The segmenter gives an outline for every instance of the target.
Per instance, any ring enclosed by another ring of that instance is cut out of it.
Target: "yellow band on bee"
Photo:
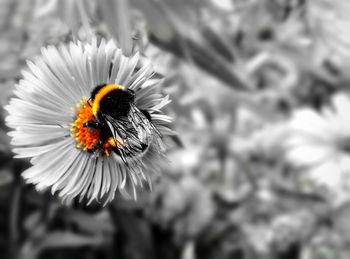
[[[107,85],[105,86],[99,90],[94,99],[92,107],[92,114],[96,116],[100,108],[100,103],[104,96],[105,96],[109,93],[114,90],[125,90],[125,88],[119,85]]]

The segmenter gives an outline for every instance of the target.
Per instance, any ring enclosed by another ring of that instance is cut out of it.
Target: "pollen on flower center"
[[[92,152],[101,151],[107,156],[109,156],[111,148],[116,146],[115,142],[113,138],[107,140],[101,143],[101,129],[92,129],[83,125],[87,122],[96,121],[92,111],[92,106],[91,102],[86,100],[84,97],[76,107],[71,109],[76,112],[76,116],[75,120],[72,124],[71,131],[71,136],[75,137],[77,144],[77,148],[81,148],[84,151],[88,151]]]

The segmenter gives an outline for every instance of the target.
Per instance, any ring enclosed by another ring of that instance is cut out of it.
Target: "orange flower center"
[[[77,106],[77,108],[71,108],[76,114],[76,118],[74,122],[71,126],[71,136],[75,138],[77,143],[76,147],[80,148],[84,151],[91,151],[95,153],[96,151],[100,151],[107,156],[109,156],[111,148],[116,147],[116,143],[112,137],[105,141],[101,144],[101,129],[92,129],[84,125],[85,123],[90,122],[97,122],[92,112],[92,103],[83,98]]]

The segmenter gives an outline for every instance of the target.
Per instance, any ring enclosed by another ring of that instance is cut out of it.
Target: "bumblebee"
[[[135,104],[135,93],[132,89],[127,89],[119,85],[103,84],[94,88],[90,98],[91,108],[94,119],[84,123],[84,127],[94,130],[98,129],[101,133],[99,143],[94,147],[93,151],[100,150],[104,143],[109,143],[113,147],[113,151],[119,156],[125,164],[128,164],[128,160],[144,152],[149,146],[152,140],[155,136],[160,137],[160,134],[151,121],[151,116],[147,111],[138,109]]]

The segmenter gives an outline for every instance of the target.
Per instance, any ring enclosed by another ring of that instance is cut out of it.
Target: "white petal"
[[[348,121],[349,114],[350,108],[350,101],[349,96],[348,96],[344,94],[337,94],[332,98],[332,102],[336,112],[340,118],[338,118],[346,121]]]
[[[101,191],[101,187],[103,174],[103,158],[99,158],[97,162],[96,168],[92,182],[92,189],[91,187],[92,194],[89,203],[96,199],[97,200],[99,199],[99,195]]]
[[[313,135],[318,135],[322,136],[328,130],[327,121],[326,121],[318,114],[310,109],[304,109],[295,113],[291,122],[291,127],[297,131],[300,131],[305,133],[309,133]]]
[[[342,179],[342,175],[338,164],[334,159],[331,158],[322,163],[318,166],[315,167],[310,170],[309,174],[311,178],[312,179],[318,184],[329,187],[329,188],[333,189],[338,188],[341,184]]]
[[[52,152],[56,150],[57,148],[57,143],[52,143],[54,144],[51,144],[40,146],[27,147],[15,148],[13,150],[14,154],[15,153],[19,155],[15,155],[15,158],[20,158],[35,157],[41,155],[42,155],[48,152]]]
[[[325,147],[319,146],[312,146],[305,145],[301,146],[295,147],[288,151],[287,155],[287,159],[293,163],[298,166],[311,166],[316,165],[320,163],[323,163],[324,160],[330,158],[328,157],[334,154],[332,154],[332,150]]]
[[[82,188],[82,186],[84,170],[87,164],[87,160],[90,158],[81,152],[70,169],[65,173],[65,178],[61,177],[56,183],[63,182],[64,179],[67,179],[67,184],[63,186],[59,194],[60,198],[61,197],[67,196],[76,197]]]
[[[70,163],[62,163],[62,161],[67,161],[69,157],[73,154],[71,146],[71,141],[72,140],[68,139],[57,143],[56,146],[55,151],[46,153],[40,156],[35,157],[31,160],[34,166],[28,169],[22,174],[24,178],[31,182],[39,182],[44,177],[50,174],[50,169],[55,166],[61,167],[62,165],[70,166]]]

